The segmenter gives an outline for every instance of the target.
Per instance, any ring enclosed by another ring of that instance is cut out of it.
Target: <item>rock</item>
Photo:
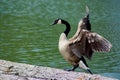
[[[118,80],[116,79],[110,78],[95,74],[93,75],[86,73],[74,72],[70,72],[59,69],[58,69],[47,67],[38,66],[26,64],[21,63],[17,63],[3,60],[0,60],[0,80]]]

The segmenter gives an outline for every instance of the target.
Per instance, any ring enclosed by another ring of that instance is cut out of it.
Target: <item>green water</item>
[[[64,30],[64,26],[63,25],[59,25],[52,27],[48,25],[51,24],[53,20],[60,17],[71,23],[72,29],[68,37],[72,37],[77,29],[77,25],[80,19],[85,16],[85,6],[88,5],[90,9],[90,16],[92,27],[92,31],[94,31],[102,35],[106,38],[111,42],[113,46],[110,52],[106,54],[102,53],[98,54],[99,53],[95,53],[91,61],[87,60],[89,65],[91,69],[94,73],[99,74],[106,76],[114,77],[120,79],[120,44],[119,39],[120,41],[120,33],[119,35],[120,29],[120,0],[68,0],[0,0],[0,59],[3,59],[18,62],[26,63],[35,65],[46,66],[57,68],[65,69],[66,68],[71,68],[71,64],[70,66],[62,57],[59,53],[57,45],[58,45],[58,40],[60,33]],[[83,70],[79,69],[76,70],[84,72]]]

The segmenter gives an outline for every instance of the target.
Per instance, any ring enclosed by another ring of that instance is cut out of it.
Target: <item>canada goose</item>
[[[60,52],[65,59],[72,65],[73,65],[73,68],[68,71],[73,71],[78,67],[79,67],[85,70],[89,71],[90,74],[92,74],[92,73],[86,62],[84,58],[84,56],[89,59],[91,59],[92,55],[94,51],[99,52],[109,52],[112,46],[110,42],[106,39],[100,35],[94,32],[91,32],[91,25],[89,19],[89,10],[87,6],[86,9],[87,15],[79,21],[78,28],[75,34],[72,38],[69,39],[67,38],[68,34],[69,33],[71,28],[69,23],[66,21],[60,18],[56,19],[53,23],[52,25],[58,24],[62,24],[66,25],[66,28],[64,32],[62,33],[61,34],[59,40],[59,45],[58,47]]]

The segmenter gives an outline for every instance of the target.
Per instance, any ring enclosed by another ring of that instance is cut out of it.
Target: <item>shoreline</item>
[[[0,80],[117,80],[119,79],[111,78],[107,77],[99,75],[100,74],[94,74],[92,75],[88,73],[78,72],[74,72],[70,71],[70,72],[59,69],[47,67],[33,65],[22,63],[13,62],[4,60],[0,60]]]

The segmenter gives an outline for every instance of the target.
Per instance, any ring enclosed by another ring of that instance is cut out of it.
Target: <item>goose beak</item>
[[[54,24],[56,23],[52,23],[52,24],[49,25],[51,26],[56,25]]]
[[[56,23],[54,21],[51,25],[50,23],[50,26],[56,25]]]

